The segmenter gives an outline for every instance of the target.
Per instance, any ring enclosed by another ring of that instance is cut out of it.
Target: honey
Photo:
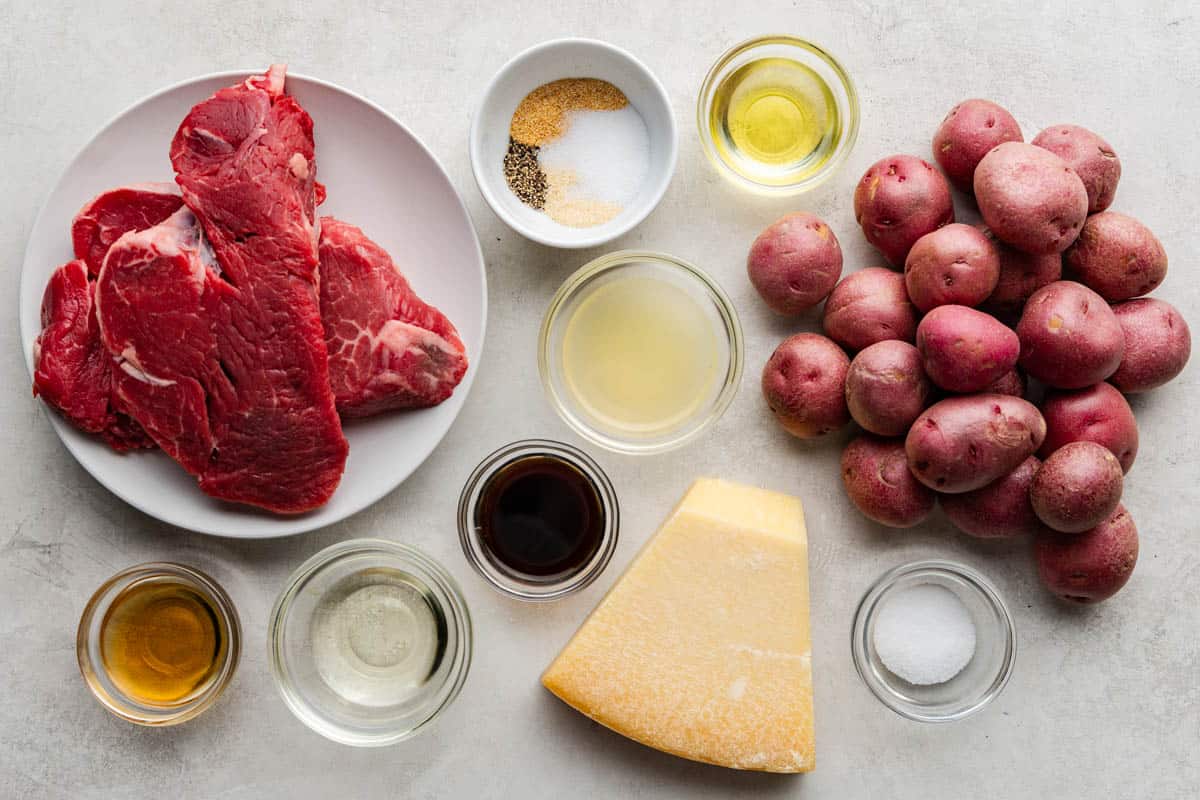
[[[213,680],[225,660],[229,644],[229,634],[211,599],[191,585],[168,576],[133,583],[114,598],[101,623],[99,640],[101,661],[109,680],[131,700],[148,705],[168,705],[185,702],[202,690]]]

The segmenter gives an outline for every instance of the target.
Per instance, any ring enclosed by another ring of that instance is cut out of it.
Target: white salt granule
[[[586,110],[569,112],[566,130],[561,136],[542,145],[538,154],[539,164],[545,172],[572,173],[576,182],[568,189],[571,199],[605,202],[625,206],[636,197],[647,175],[649,163],[649,136],[643,119],[631,104],[617,110]]]
[[[959,673],[973,658],[976,642],[975,628],[968,610],[954,592],[935,584],[922,584],[895,591],[879,610],[874,627],[875,650],[884,664],[893,674],[914,685],[930,685],[944,683]]]

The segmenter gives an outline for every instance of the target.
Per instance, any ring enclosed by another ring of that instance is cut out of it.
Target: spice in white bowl
[[[877,613],[873,634],[875,651],[888,670],[898,677],[914,685],[932,685],[944,683],[952,679],[964,669],[974,656],[976,644],[975,626],[968,609],[953,591],[934,583],[925,583],[897,590],[886,599]]]
[[[544,213],[560,224],[572,227],[593,227],[613,219],[635,199],[649,171],[649,134],[644,120],[618,87],[594,78],[568,78],[544,84],[525,97],[516,109],[510,124],[510,144],[504,159],[504,175],[510,190],[525,204]]]

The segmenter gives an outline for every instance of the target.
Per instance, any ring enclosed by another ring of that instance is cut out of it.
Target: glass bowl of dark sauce
[[[525,440],[506,445],[485,458],[467,480],[460,499],[458,517],[459,535],[466,557],[476,571],[500,592],[522,600],[545,601],[557,599],[587,586],[603,571],[615,550],[619,526],[618,504],[612,485],[600,466],[583,451],[565,444],[546,440]]]

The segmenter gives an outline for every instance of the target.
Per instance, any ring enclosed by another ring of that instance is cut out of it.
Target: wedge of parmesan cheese
[[[681,757],[732,768],[776,772],[807,772],[815,767],[806,532],[799,498],[715,479],[700,479],[542,676],[544,686],[578,711],[630,739]]]

